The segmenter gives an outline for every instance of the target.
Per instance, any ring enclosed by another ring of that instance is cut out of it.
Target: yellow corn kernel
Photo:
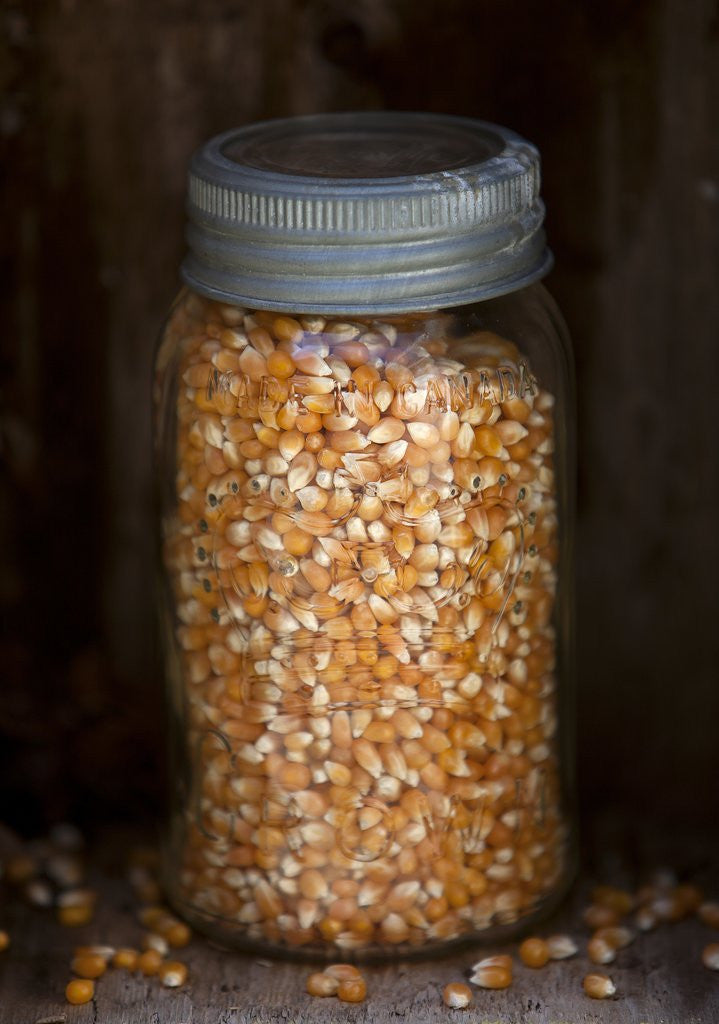
[[[608,998],[615,994],[616,989],[612,981],[608,976],[597,973],[590,973],[585,976],[583,980],[583,988],[585,992],[590,998],[599,999],[603,999]]]
[[[124,947],[116,950],[112,958],[112,966],[116,968],[125,969],[131,971],[136,970],[138,961],[140,954],[138,950],[132,948]]]
[[[107,968],[107,961],[103,956],[97,955],[87,954],[74,957],[71,962],[71,970],[76,974],[82,978],[89,979],[94,979],[98,978],[104,974]]]
[[[160,966],[159,971],[159,980],[164,987],[172,988],[181,987],[187,981],[188,973],[188,969],[186,965],[177,961],[167,961]]]
[[[145,976],[156,976],[163,962],[163,957],[161,953],[154,949],[149,949],[139,955],[136,964],[136,968]]]
[[[75,979],[68,983],[65,990],[65,997],[68,1003],[75,1005],[81,1005],[90,1002],[94,996],[95,990],[94,981],[83,979]]]
[[[453,1008],[466,1008],[471,1004],[472,994],[469,986],[463,983],[453,982],[446,985],[443,990],[443,1000],[446,1006]]]

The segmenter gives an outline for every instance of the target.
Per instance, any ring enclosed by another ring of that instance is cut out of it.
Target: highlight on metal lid
[[[212,138],[197,151],[191,163],[188,192],[188,255],[182,267],[183,280],[208,297],[299,312],[390,313],[460,305],[513,291],[543,276],[552,266],[543,231],[544,207],[539,194],[539,155],[535,147],[508,129],[473,119],[425,113],[373,112],[314,115],[255,123]]]

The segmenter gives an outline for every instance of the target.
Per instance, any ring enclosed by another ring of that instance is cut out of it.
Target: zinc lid
[[[543,276],[552,265],[543,230],[544,207],[539,195],[539,153],[533,145],[503,127],[473,119],[425,113],[366,112],[316,115],[267,121],[232,130],[212,138],[195,153],[189,168],[187,254],[181,270],[185,282],[204,295],[224,301],[298,312],[337,313],[384,313],[434,309],[463,304],[515,290]]]

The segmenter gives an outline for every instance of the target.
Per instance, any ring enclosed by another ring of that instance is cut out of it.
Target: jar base
[[[205,936],[213,946],[228,952],[238,952],[301,963],[347,962],[371,965],[395,961],[419,960],[442,957],[472,946],[499,945],[512,941],[549,917],[561,904],[570,890],[577,873],[577,858],[574,852],[568,850],[566,870],[561,880],[532,912],[511,923],[493,925],[479,932],[469,932],[454,938],[425,943],[420,946],[404,944],[376,946],[360,950],[344,950],[331,945],[289,947],[250,938],[239,933],[235,925],[218,915],[210,914],[176,896],[169,885],[165,887],[166,898],[172,909],[194,929]]]

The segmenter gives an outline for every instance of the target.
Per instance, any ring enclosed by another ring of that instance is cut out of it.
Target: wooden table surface
[[[71,930],[56,924],[51,913],[8,902],[0,920],[11,935],[11,948],[0,957],[0,1024],[251,1024],[321,1024],[398,1022],[402,1024],[612,1024],[717,1024],[719,1020],[719,974],[703,968],[700,958],[702,947],[719,936],[693,918],[642,934],[607,968],[592,968],[583,951],[589,933],[581,923],[581,911],[588,901],[588,891],[596,881],[635,884],[642,876],[638,864],[677,866],[681,877],[699,881],[709,897],[719,895],[716,849],[707,839],[684,839],[668,830],[662,837],[632,841],[628,855],[626,834],[602,842],[600,851],[583,855],[584,871],[563,906],[538,930],[541,935],[567,931],[580,943],[580,953],[570,960],[552,963],[538,972],[523,967],[516,958],[513,987],[495,992],[474,989],[474,1004],[469,1010],[450,1010],[442,1004],[441,989],[449,981],[462,980],[469,965],[490,952],[516,952],[516,944],[503,947],[472,947],[442,959],[363,968],[368,984],[368,1000],[356,1007],[330,999],[314,999],[305,994],[305,980],[312,967],[219,951],[199,937],[176,955],[190,966],[190,982],[181,990],[164,990],[157,981],[112,970],[96,983],[96,998],[84,1007],[67,1006],[63,997],[73,946],[91,942],[136,946],[141,935],[129,886],[118,877],[98,877],[100,898],[94,922]],[[615,982],[617,995],[608,1001],[592,1001],[582,993],[581,980],[590,968],[607,972]],[[621,856],[613,843],[618,839],[622,845]]]

